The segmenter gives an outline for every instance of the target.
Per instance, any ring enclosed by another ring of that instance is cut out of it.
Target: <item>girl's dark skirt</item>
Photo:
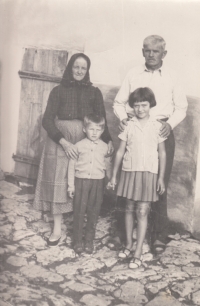
[[[134,201],[139,201],[154,202],[158,201],[157,185],[157,174],[155,174],[150,172],[132,171],[134,172],[124,171],[122,170],[118,186],[117,193],[118,196],[121,196]]]
[[[67,188],[68,180],[67,176],[68,166],[68,159],[61,145],[57,144],[52,140],[48,136],[43,150],[43,151],[40,163],[37,182],[34,202],[33,205],[35,209],[45,211],[49,211],[53,214],[60,214],[70,212],[73,210],[72,199],[67,196]],[[66,140],[74,144],[84,138],[83,127],[82,121],[76,120],[54,120],[57,127],[62,133]]]

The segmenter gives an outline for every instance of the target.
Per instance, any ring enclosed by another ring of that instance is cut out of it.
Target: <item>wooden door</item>
[[[12,155],[15,161],[15,175],[24,178],[37,179],[38,167],[41,154],[46,135],[46,133],[42,127],[41,124],[42,117],[44,112],[50,91],[59,83],[66,67],[68,58],[68,52],[61,50],[49,50],[30,48],[26,48],[23,58],[22,69],[19,73],[21,80],[21,85],[20,108],[19,115],[18,138],[16,155]]]

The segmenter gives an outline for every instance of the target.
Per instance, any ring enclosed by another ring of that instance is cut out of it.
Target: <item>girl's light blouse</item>
[[[124,131],[117,136],[122,140],[126,142],[126,150],[125,154],[123,158],[122,170],[127,171],[142,171],[142,172],[146,171],[157,174],[158,172],[158,144],[166,140],[159,136],[159,131],[162,124],[152,117],[150,117],[148,121],[144,127],[141,126],[137,118],[133,117],[128,123]]]

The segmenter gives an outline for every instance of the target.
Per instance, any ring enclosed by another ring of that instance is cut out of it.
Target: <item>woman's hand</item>
[[[59,142],[63,148],[67,157],[73,159],[77,159],[78,155],[78,152],[76,146],[71,143],[67,141],[63,138],[61,138],[60,142]]]
[[[159,177],[157,183],[157,192],[160,194],[158,195],[162,195],[165,191],[165,186],[164,179],[163,179]]]
[[[106,187],[107,189],[111,189],[114,190],[117,183],[115,178],[113,176],[110,181],[108,183]]]
[[[114,152],[114,148],[113,143],[114,142],[110,141],[108,143],[108,151],[106,157],[108,157],[112,156]]]

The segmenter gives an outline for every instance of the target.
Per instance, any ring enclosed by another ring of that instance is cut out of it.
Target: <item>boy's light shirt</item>
[[[87,138],[82,139],[84,140],[79,141],[76,145],[78,152],[78,156],[77,160],[70,159],[68,167],[68,191],[74,191],[74,177],[92,179],[103,179],[105,176],[106,168],[106,164],[105,157],[108,151],[108,145],[100,139],[96,141],[92,141]]]
[[[123,171],[145,171],[157,174],[158,172],[158,144],[166,140],[166,138],[160,138],[159,134],[161,123],[157,121],[154,117],[150,116],[147,122],[143,128],[140,123],[136,117],[134,117],[129,121],[124,131],[117,136],[122,140],[126,142],[126,151],[123,159],[122,168]]]

